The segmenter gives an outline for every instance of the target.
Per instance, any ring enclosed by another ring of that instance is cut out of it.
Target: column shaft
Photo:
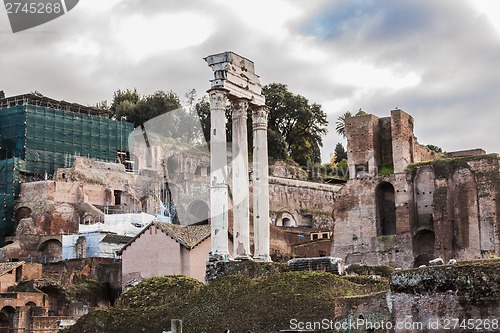
[[[232,152],[233,156],[232,167],[232,187],[233,211],[234,220],[233,225],[233,231],[234,255],[235,259],[247,259],[251,257],[250,248],[249,204],[249,188],[248,165],[247,119],[248,101],[244,99],[239,99],[232,102]]]
[[[213,255],[222,255],[226,261],[229,257],[228,238],[228,219],[227,215],[228,209],[227,167],[227,149],[225,123],[226,91],[218,89],[209,90],[210,102],[211,126],[210,157],[210,179],[211,183],[210,192],[210,198],[211,238],[211,251]]]
[[[252,112],[253,130],[253,212],[254,230],[255,260],[267,262],[271,261],[270,254],[270,228],[269,205],[268,162],[267,128],[268,110],[267,106],[260,106]]]

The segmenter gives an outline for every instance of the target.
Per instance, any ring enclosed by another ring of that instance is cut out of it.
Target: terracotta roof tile
[[[20,261],[22,262],[6,262],[0,263],[0,276],[5,274],[11,271],[24,264],[24,262]]]
[[[121,255],[125,249],[129,247],[133,242],[143,234],[150,228],[154,226],[178,242],[183,246],[190,250],[199,244],[206,239],[210,237],[211,233],[211,225],[199,225],[185,226],[172,224],[161,222],[153,221],[119,250],[117,253]]]
[[[201,225],[185,226],[172,224],[161,222],[152,222],[156,227],[161,230],[184,246],[189,249],[193,248],[211,235],[211,225]]]
[[[126,236],[111,234],[107,234],[102,240],[102,242],[110,243],[115,244],[126,244],[134,237]]]

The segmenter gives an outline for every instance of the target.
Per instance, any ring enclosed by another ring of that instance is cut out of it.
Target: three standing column
[[[233,214],[234,218],[233,229],[234,259],[251,259],[250,243],[249,206],[249,187],[248,164],[247,118],[248,100],[244,99],[237,99],[232,102],[232,152],[233,156],[232,167],[232,182]]]
[[[253,145],[253,210],[254,232],[254,241],[255,249],[254,260],[261,261],[267,262],[271,261],[270,254],[270,225],[269,210],[268,157],[267,130],[269,109],[266,105],[257,107],[252,111]]]
[[[227,159],[227,149],[225,120],[225,111],[227,98],[225,89],[213,89],[209,91],[211,123],[210,136],[210,202],[211,232],[211,251],[212,255],[221,255],[225,261],[229,259],[228,235],[228,219],[227,215],[228,209]]]

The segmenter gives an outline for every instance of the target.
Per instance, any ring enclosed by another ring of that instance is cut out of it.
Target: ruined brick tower
[[[350,178],[346,185],[336,196],[334,214],[334,239],[332,254],[344,259],[346,263],[385,264],[401,267],[410,267],[426,263],[436,257],[466,259],[481,258],[500,254],[496,199],[498,192],[499,163],[497,154],[486,155],[481,149],[443,154],[438,154],[419,144],[413,133],[413,118],[403,110],[391,110],[391,117],[379,118],[373,115],[363,115],[346,119],[345,130],[346,135]]]

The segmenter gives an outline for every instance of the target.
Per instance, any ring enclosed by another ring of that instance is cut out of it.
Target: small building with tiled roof
[[[17,285],[17,283],[23,280],[34,279],[39,278],[42,273],[42,265],[35,263],[26,263],[22,261],[18,262],[0,262],[0,293],[4,293],[7,292],[9,287]]]
[[[204,283],[205,277],[205,269],[211,247],[210,243],[211,229],[210,225],[200,225],[184,226],[154,221],[146,227],[118,252],[122,259],[122,286],[132,281],[156,276],[171,275],[181,275],[190,276]]]

